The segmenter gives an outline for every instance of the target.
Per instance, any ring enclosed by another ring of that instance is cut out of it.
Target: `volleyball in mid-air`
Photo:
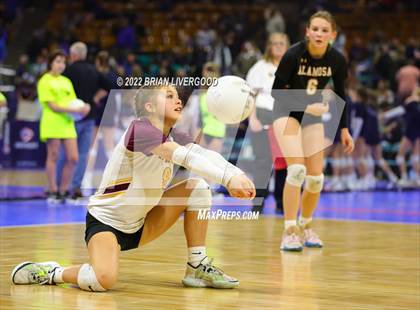
[[[82,100],[78,99],[73,99],[68,105],[68,107],[76,108],[80,108],[84,106],[85,104]],[[81,113],[68,113],[74,120],[75,121],[81,120],[85,115]]]
[[[251,88],[245,80],[236,76],[224,76],[217,79],[217,82],[210,86],[207,92],[207,96],[206,100],[209,112],[218,120],[226,124],[236,124],[248,118],[254,109],[255,101],[255,97],[252,92]]]

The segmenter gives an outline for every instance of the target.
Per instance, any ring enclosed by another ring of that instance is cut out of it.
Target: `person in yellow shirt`
[[[0,108],[4,106],[6,106],[7,102],[6,98],[0,91]]]
[[[80,107],[71,107],[70,104],[76,97],[71,81],[67,78],[61,75],[65,68],[66,62],[66,55],[59,51],[51,54],[48,61],[48,70],[40,79],[37,86],[38,98],[42,108],[42,114],[40,122],[40,140],[47,143],[47,153],[46,168],[49,190],[48,197],[48,201],[52,203],[57,203],[62,201],[65,194],[68,190],[74,167],[78,160],[77,143],[76,139],[77,137],[73,117],[67,113],[75,113],[86,114],[90,111],[90,106],[86,104]],[[66,153],[66,163],[63,170],[60,188],[57,187],[56,172],[56,164],[62,142]]]

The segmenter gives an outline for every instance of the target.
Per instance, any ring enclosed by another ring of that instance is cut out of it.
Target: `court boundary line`
[[[334,221],[352,222],[367,223],[389,224],[408,225],[420,225],[420,223],[412,222],[395,222],[375,220],[359,220],[340,218],[334,218],[316,217],[315,219]],[[0,226],[0,231],[1,229],[14,228],[34,227],[55,226],[72,225],[81,224],[85,224],[85,221],[74,221],[72,222],[54,223],[32,224],[15,225],[5,226]],[[279,219],[283,219],[279,215],[271,214],[265,215],[261,214],[259,215],[266,218],[274,217]],[[179,218],[183,221],[183,216]],[[213,221],[208,221],[211,222]]]

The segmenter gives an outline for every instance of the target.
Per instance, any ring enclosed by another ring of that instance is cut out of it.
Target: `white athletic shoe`
[[[53,281],[53,275],[56,268],[61,267],[57,262],[50,261],[52,262],[33,263],[35,262],[24,262],[16,266],[13,270],[11,274],[11,282],[14,284],[55,284]]]
[[[307,228],[303,229],[303,243],[306,247],[315,248],[321,248],[323,247],[323,243],[317,234],[310,228]]]
[[[216,267],[212,264],[213,258],[206,263],[202,263],[207,257],[200,262],[200,263],[197,267],[193,267],[191,264],[187,263],[187,267],[185,276],[182,282],[184,286],[191,287],[208,287],[224,289],[233,288],[237,287],[239,284],[238,280],[225,274],[220,268]]]
[[[410,180],[403,178],[401,178],[398,182],[397,184],[399,188],[409,188],[412,186],[412,182],[411,184]]]

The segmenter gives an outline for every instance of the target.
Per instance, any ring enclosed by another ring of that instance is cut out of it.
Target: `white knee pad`
[[[322,175],[317,175],[315,176],[311,175],[307,175],[305,179],[305,190],[311,193],[317,193],[321,192],[323,187],[324,181],[324,174],[320,174]]]
[[[101,292],[106,291],[97,280],[95,272],[92,266],[88,264],[83,264],[78,273],[78,275],[77,282],[80,288],[87,291],[97,292]]]
[[[403,156],[397,156],[396,159],[396,163],[399,165],[403,164],[405,161],[405,157]]]
[[[305,179],[306,173],[306,168],[304,165],[300,164],[293,164],[287,167],[287,173],[286,182],[289,184],[297,187],[301,187]]]
[[[413,155],[412,154],[411,159],[412,164],[418,164],[420,160],[420,156],[418,155]]]
[[[196,185],[192,191],[189,197],[187,202],[188,206],[187,205],[186,211],[190,211],[209,210],[212,203],[212,195],[209,184],[203,179],[198,179],[198,181]]]

